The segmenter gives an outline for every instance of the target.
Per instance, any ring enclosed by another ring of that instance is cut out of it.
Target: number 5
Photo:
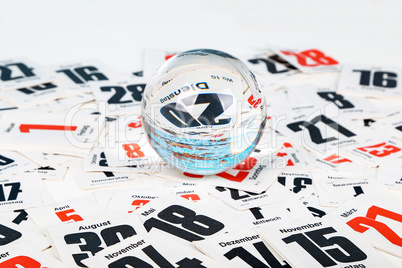
[[[68,210],[60,211],[55,213],[59,218],[62,222],[67,222],[65,221],[73,220],[75,222],[79,221],[83,221],[83,218],[77,214],[68,215],[66,214],[75,213],[75,211],[74,209],[70,209]]]

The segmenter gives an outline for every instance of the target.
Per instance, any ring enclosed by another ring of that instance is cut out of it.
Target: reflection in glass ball
[[[246,158],[253,150],[259,141],[266,119],[266,110],[264,97],[259,89],[254,76],[240,60],[226,53],[220,51],[207,49],[199,49],[179,53],[165,62],[157,71],[148,83],[144,92],[142,103],[142,119],[144,130],[151,144],[163,159],[179,169],[189,173],[206,175],[219,173],[235,166]]]

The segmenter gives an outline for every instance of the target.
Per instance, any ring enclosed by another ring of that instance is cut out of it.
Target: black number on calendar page
[[[28,219],[28,214],[25,210],[21,209],[17,210],[14,210],[15,213],[18,213],[18,215],[14,218],[12,222],[18,225],[22,223],[23,221],[27,221]]]
[[[0,224],[0,246],[3,246],[8,244],[22,237],[22,234],[19,232],[15,230],[4,225]]]
[[[18,91],[23,93],[27,95],[33,94],[39,91],[40,92],[46,90],[57,88],[57,86],[51,83],[44,83],[44,84],[36,86],[35,86],[28,88],[22,88],[18,89]]]
[[[289,264],[282,265],[275,257],[263,242],[252,243],[254,247],[260,255],[269,265],[269,267],[265,264],[259,259],[244,248],[242,246],[238,247],[232,249],[223,255],[229,260],[231,260],[237,257],[241,259],[246,263],[252,267],[259,267],[263,268],[264,267],[268,268],[272,267],[279,268],[283,267],[284,268],[290,268]]]
[[[99,89],[103,92],[114,92],[114,94],[109,98],[108,103],[109,104],[121,104],[132,103],[134,99],[134,101],[141,101],[142,99],[142,94],[145,88],[146,84],[136,84],[132,85],[128,85],[126,89],[124,87],[118,86],[104,86]],[[132,100],[120,100],[129,92],[131,92],[131,96]]]
[[[8,183],[0,184],[0,202],[4,201],[8,201],[17,200],[18,195],[21,191],[22,193],[21,187],[21,183],[19,182],[15,182],[13,183]],[[9,191],[8,197],[6,199],[6,189],[10,190]]]
[[[97,68],[93,66],[84,66],[86,67],[81,67],[70,69],[64,69],[56,71],[58,73],[63,73],[69,77],[74,83],[79,84],[84,84],[85,82],[92,81],[101,81],[108,80],[108,79],[103,73],[99,72]]]
[[[307,188],[307,185],[312,185],[312,179],[310,178],[299,177],[295,177],[293,180],[293,186],[294,186],[292,190],[294,193],[298,193],[299,192],[303,189]],[[280,176],[278,176],[278,182],[284,186],[286,186],[286,177]]]
[[[388,88],[396,88],[397,86],[397,73],[391,72],[378,71],[364,70],[352,70],[352,72],[355,72],[360,73],[360,79],[359,84],[362,86],[372,86]]]
[[[67,245],[78,244],[80,249],[82,253],[77,253],[72,255],[77,265],[81,267],[87,267],[81,263],[82,260],[91,257],[86,252],[90,252],[92,257],[98,252],[105,248],[102,245],[102,239],[107,247],[115,244],[121,241],[119,237],[125,239],[134,235],[136,235],[136,232],[132,226],[128,225],[119,225],[103,229],[100,234],[101,238],[95,232],[85,232],[68,234],[63,237]]]
[[[2,155],[0,155],[0,166],[4,166],[12,163],[16,161],[14,160],[9,158]]]
[[[224,192],[228,190],[229,190],[231,198],[234,200],[240,200],[245,198],[249,198],[249,197],[258,195],[263,194],[266,192],[264,191],[260,193],[255,193],[244,191],[247,194],[241,195],[238,189],[228,188],[223,187],[219,186],[218,186],[214,188],[220,192]]]
[[[143,223],[148,233],[152,228],[156,228],[191,242],[194,241],[203,240],[205,236],[210,236],[220,231],[225,227],[223,223],[204,215],[198,215],[192,210],[179,205],[171,205],[157,214],[158,218],[150,218]],[[178,225],[182,227],[182,228],[176,226]]]
[[[176,126],[180,128],[194,127],[202,125],[222,125],[230,123],[231,118],[226,118],[215,120],[220,115],[233,104],[233,96],[227,94],[213,93],[207,93],[190,96],[181,100],[187,106],[195,105],[200,104],[209,104],[198,118],[194,118],[186,109],[186,107],[179,103],[170,103],[164,106],[160,110],[161,114],[170,122]]]
[[[268,72],[272,74],[276,74],[280,73],[289,72],[289,69],[278,70],[276,65],[274,61],[269,59],[261,58],[257,58],[255,59],[249,59],[248,61],[253,64],[264,64],[266,67]]]
[[[332,226],[320,229],[291,235],[282,239],[287,244],[296,243],[302,247],[312,257],[324,267],[332,266],[338,264],[335,262],[348,263],[366,260],[367,256],[365,253],[348,239],[342,236],[334,236],[330,237],[329,234],[334,234],[337,232]],[[327,247],[334,246],[331,248]]]
[[[34,77],[35,75],[32,68],[29,67],[23,63],[10,63],[12,64],[8,64],[1,66],[0,67],[0,80],[4,81],[8,81],[15,80],[28,77]]]
[[[303,131],[301,127],[307,128],[309,134],[312,141],[317,144],[321,144],[333,141],[339,138],[333,137],[323,138],[322,134],[319,128],[315,124],[319,122],[323,122],[323,123],[347,137],[351,137],[357,135],[352,132],[341,125],[323,115],[319,115],[309,121],[300,121],[288,124],[287,127],[295,132]]]
[[[108,268],[122,268],[133,267],[146,268],[150,268],[154,267],[144,260],[133,256],[126,256],[108,265]],[[167,268],[176,268],[172,263],[171,263],[163,256],[151,245],[142,249],[143,252],[154,262],[160,267]],[[202,261],[195,258],[189,259],[191,258],[186,257],[181,260],[175,263],[178,264],[177,268],[204,268],[208,268],[202,265]]]
[[[333,103],[340,109],[348,109],[356,107],[349,101],[344,98],[345,97],[333,91],[329,91],[327,92],[317,92],[318,95],[322,98]]]
[[[268,57],[268,58],[278,63],[282,64],[288,68],[289,69],[294,70],[298,70],[298,69],[285,60],[277,54],[273,55]]]

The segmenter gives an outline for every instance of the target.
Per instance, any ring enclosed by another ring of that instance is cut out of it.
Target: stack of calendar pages
[[[0,267],[88,267],[92,268],[155,267],[298,267],[402,267],[402,67],[365,65],[334,58],[327,52],[311,47],[295,49],[273,47],[253,54],[237,55],[255,75],[266,100],[268,116],[261,140],[249,157],[232,169],[215,175],[205,176],[183,172],[169,165],[154,151],[142,129],[141,114],[142,95],[147,83],[157,68],[177,52],[151,49],[144,51],[143,69],[125,73],[117,72],[97,60],[46,66],[27,59],[0,59]],[[72,178],[81,191],[72,198],[60,198],[52,186],[63,183],[66,178]]]

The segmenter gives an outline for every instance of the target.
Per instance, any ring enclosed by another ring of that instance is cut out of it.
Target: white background
[[[255,49],[262,50],[272,45],[276,45],[295,48],[305,45],[318,48],[342,62],[397,66],[401,67],[402,23],[402,0],[339,0],[335,1],[311,0],[276,0],[233,0],[229,1],[209,0],[195,1],[175,0],[163,1],[141,0],[0,0],[0,60],[15,57],[28,57],[39,63],[48,64],[60,63],[88,59],[101,59],[116,70],[133,71],[142,68],[142,49],[147,48],[167,48],[176,49],[211,48],[220,49],[234,54]]]

